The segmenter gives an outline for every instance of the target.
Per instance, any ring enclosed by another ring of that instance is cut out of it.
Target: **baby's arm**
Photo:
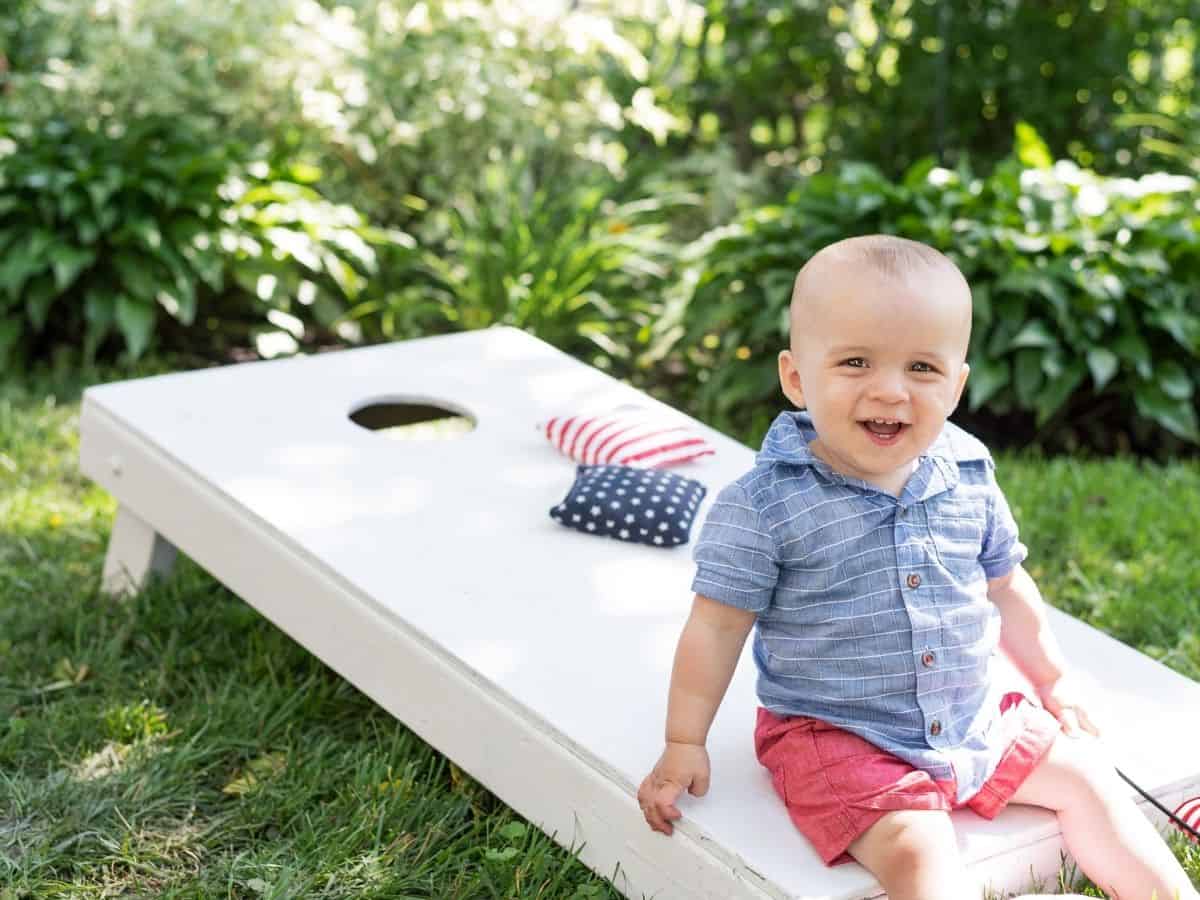
[[[754,623],[757,614],[696,594],[691,612],[680,637],[675,656],[669,694],[664,752],[638,790],[638,801],[651,828],[669,835],[674,830],[671,821],[683,815],[674,803],[685,788],[698,797],[708,791],[710,769],[705,743],[711,723],[727,689],[746,638]]]
[[[1047,621],[1044,602],[1032,577],[1018,564],[1008,574],[988,580],[988,596],[999,609],[1002,622],[1000,644],[1021,671],[1032,683],[1046,709],[1058,718],[1068,735],[1076,734],[1080,728],[1097,735],[1098,730],[1080,704],[1066,676],[1067,664]]]

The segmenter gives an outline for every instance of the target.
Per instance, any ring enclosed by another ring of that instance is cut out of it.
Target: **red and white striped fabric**
[[[712,455],[716,452],[707,441],[684,423],[655,412],[638,408],[620,408],[603,413],[556,416],[538,427],[552,444],[576,462],[584,464],[617,464],[645,468],[657,468],[686,462]]]
[[[1174,815],[1194,830],[1200,831],[1200,795],[1184,801],[1174,812]],[[1197,839],[1193,836],[1189,835],[1193,841]]]

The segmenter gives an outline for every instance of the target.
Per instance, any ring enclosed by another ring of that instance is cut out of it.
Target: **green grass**
[[[0,899],[65,897],[589,898],[618,897],[613,889],[185,558],[171,578],[126,601],[113,601],[97,591],[114,501],[77,472],[79,393],[83,385],[115,374],[35,375],[0,387]],[[1200,465],[1153,467],[1126,461],[1091,462],[1005,457],[999,469],[1031,550],[1030,565],[1050,600],[1194,678],[1200,677],[1200,565],[1193,548],[1200,529]],[[1200,881],[1200,849],[1174,842],[1192,877]]]

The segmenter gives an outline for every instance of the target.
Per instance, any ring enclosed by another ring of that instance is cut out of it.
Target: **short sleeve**
[[[1027,548],[1019,539],[1018,529],[1005,496],[995,480],[993,465],[988,464],[988,514],[979,561],[988,579],[995,579],[1008,574],[1027,557]]]
[[[694,592],[726,604],[758,613],[768,608],[778,579],[778,563],[774,540],[760,513],[739,483],[733,482],[722,489],[714,500],[702,527],[692,552],[697,569],[692,585]]]

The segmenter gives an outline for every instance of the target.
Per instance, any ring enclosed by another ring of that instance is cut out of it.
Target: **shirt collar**
[[[919,459],[917,467],[898,498],[901,505],[922,501],[954,488],[960,480],[959,463],[990,459],[990,455],[982,442],[948,421],[936,440]],[[810,467],[829,481],[857,486],[865,490],[886,493],[865,481],[838,473],[813,453],[809,444],[817,436],[808,411],[781,411],[769,428],[756,459],[758,463],[779,462]]]

